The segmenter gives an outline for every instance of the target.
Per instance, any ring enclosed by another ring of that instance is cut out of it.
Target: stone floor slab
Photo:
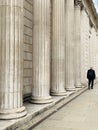
[[[58,111],[42,122],[34,128],[31,130],[98,130],[98,84],[95,84],[94,89],[92,90],[88,90],[77,98],[62,108]]]

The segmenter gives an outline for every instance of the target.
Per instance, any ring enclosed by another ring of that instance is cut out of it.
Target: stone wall
[[[32,15],[33,15],[32,11],[33,11],[32,9],[33,5],[32,6],[33,1],[31,0],[24,0],[24,64],[23,79],[24,79],[23,86],[24,86],[23,89],[23,94],[26,95],[30,94],[31,93],[32,81],[32,25],[33,27],[32,19]]]

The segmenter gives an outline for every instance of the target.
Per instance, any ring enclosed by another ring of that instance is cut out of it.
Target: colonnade
[[[32,82],[32,94],[30,102],[33,103],[38,103],[40,104],[53,102],[52,95],[58,96],[61,95],[66,95],[67,91],[74,91],[78,87],[82,87],[82,83],[86,83],[85,78],[86,70],[89,66],[88,57],[89,51],[82,47],[82,44],[85,44],[86,48],[88,46],[86,41],[83,42],[81,39],[85,39],[85,35],[89,42],[89,27],[87,35],[87,31],[82,33],[81,29],[82,21],[81,17],[81,13],[83,9],[81,0],[39,0],[33,0],[33,37],[32,35],[33,42],[33,46],[32,50],[33,54],[32,57],[33,61]],[[23,104],[23,95],[22,90],[23,92],[23,0],[1,0],[0,3],[0,73],[0,119],[9,119],[18,118],[26,115],[27,113]],[[86,13],[86,18],[89,22],[89,19]],[[84,69],[81,64],[83,60]]]

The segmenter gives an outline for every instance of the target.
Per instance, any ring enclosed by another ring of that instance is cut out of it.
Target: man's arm
[[[88,70],[87,73],[87,80],[89,78],[88,74]]]

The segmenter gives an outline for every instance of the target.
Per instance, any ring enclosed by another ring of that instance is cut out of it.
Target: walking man
[[[87,72],[88,85],[88,89],[91,89],[89,88],[93,89],[93,87],[94,81],[96,77],[95,72],[91,66],[90,68]]]

